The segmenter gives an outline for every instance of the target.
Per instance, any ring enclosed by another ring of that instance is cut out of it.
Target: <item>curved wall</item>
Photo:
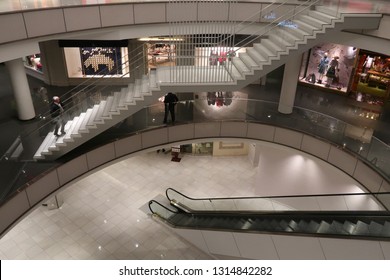
[[[381,192],[390,191],[390,185],[378,174],[360,160],[341,149],[323,141],[301,133],[286,129],[261,124],[241,122],[213,122],[211,123],[199,123],[162,127],[154,130],[142,132],[116,141],[90,151],[50,171],[41,178],[18,193],[0,207],[0,231],[2,236],[19,220],[47,198],[77,180],[108,165],[121,160],[126,156],[130,156],[142,151],[153,150],[157,147],[173,143],[184,143],[200,141],[207,139],[241,139],[265,141],[283,145],[313,155],[338,168],[356,180],[371,192]],[[382,201],[389,209],[390,201]]]
[[[108,4],[54,8],[39,10],[31,10],[0,14],[0,27],[12,26],[12,32],[7,28],[0,28],[0,62],[11,60],[35,53],[39,53],[39,42],[43,41],[63,39],[106,40],[117,40],[169,34],[169,23],[181,20],[220,21],[224,24],[227,20],[238,21],[245,21],[256,12],[260,14],[256,22],[263,24],[270,21],[261,16],[260,11],[270,3],[241,2],[237,4],[216,2],[206,2],[198,1],[172,6],[168,3],[164,2],[124,4]],[[390,36],[389,32],[390,16],[384,16],[380,28],[375,31],[366,31],[360,30],[356,33],[350,33],[350,39],[356,41],[354,46],[390,55],[384,46],[386,41]],[[290,11],[296,12],[299,8],[293,4],[280,7],[275,10],[282,15]],[[384,44],[372,44],[369,39],[374,37],[382,41]],[[340,40],[346,40],[341,35]]]

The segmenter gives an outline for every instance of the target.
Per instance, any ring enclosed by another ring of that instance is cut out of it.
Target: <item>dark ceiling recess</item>
[[[128,45],[128,40],[77,40],[59,40],[58,43],[60,48],[69,47],[127,47]]]

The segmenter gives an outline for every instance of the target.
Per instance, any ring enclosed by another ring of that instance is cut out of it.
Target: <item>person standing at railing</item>
[[[58,137],[64,134],[65,134],[65,129],[64,110],[64,106],[59,97],[58,96],[54,96],[52,102],[50,106],[50,111],[52,119],[52,121],[55,125],[55,128],[54,135]],[[57,133],[61,128],[61,134]]]
[[[177,96],[174,93],[170,92],[164,97],[165,112],[164,119],[164,123],[167,123],[168,114],[170,113],[171,118],[173,125],[175,122],[175,106],[178,101],[179,101]]]

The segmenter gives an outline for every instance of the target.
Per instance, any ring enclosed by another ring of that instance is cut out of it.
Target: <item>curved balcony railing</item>
[[[202,106],[214,102],[207,97],[179,102],[177,107],[178,115],[182,122],[194,122],[238,120],[239,121],[263,123],[297,130],[326,140],[345,149],[363,159],[384,176],[390,179],[390,150],[388,145],[375,137],[363,138],[350,134],[348,128],[355,126],[318,112],[296,107],[292,115],[283,115],[278,112],[276,103],[253,100],[245,100],[227,96],[222,102],[229,105],[229,114],[220,117],[209,110],[203,110]],[[14,161],[8,160],[7,155],[3,156],[0,162],[2,181],[0,189],[0,201],[4,201],[21,187],[27,185],[31,181],[80,152],[76,151],[56,162],[32,162],[32,156],[41,143],[42,135],[46,135],[48,131],[52,129],[49,112],[45,112],[40,115],[40,119],[32,130],[23,132],[20,138],[24,149],[24,155],[21,159]],[[95,76],[65,94],[62,99],[67,109],[66,115],[70,118],[89,108],[112,93],[113,87],[107,85],[105,77],[111,73],[110,71]],[[97,138],[101,143],[142,130],[155,128],[163,119],[162,103],[144,108],[131,117],[137,122],[123,122],[122,126],[112,128]],[[123,58],[123,64],[116,67],[123,69],[123,65],[131,65],[130,70],[122,72],[119,78],[140,78],[140,74],[144,74],[148,72],[143,45],[129,53],[130,60]],[[356,127],[362,131],[366,128]],[[89,144],[94,145],[92,140]]]
[[[322,139],[340,147],[364,161],[389,180],[390,176],[390,147],[386,144],[372,135],[368,138],[360,138],[361,134],[351,134],[350,126],[362,134],[367,128],[352,125],[328,115],[302,108],[295,107],[292,114],[286,115],[278,112],[278,103],[237,98],[233,97],[223,99],[221,103],[225,107],[222,115],[216,111],[217,103],[206,96],[191,100],[180,101],[176,107],[178,124],[220,121],[233,121],[254,122],[292,129]],[[131,116],[132,121],[123,121],[120,126],[115,126],[83,145],[83,149],[77,149],[73,152],[54,162],[35,162],[28,158],[18,161],[0,161],[2,182],[1,189],[1,200],[3,201],[14,192],[35,178],[41,176],[49,170],[90,149],[114,140],[163,125],[164,107],[161,102],[144,108]],[[41,137],[38,133],[29,135],[24,144],[25,153],[30,152],[31,158],[41,142]]]

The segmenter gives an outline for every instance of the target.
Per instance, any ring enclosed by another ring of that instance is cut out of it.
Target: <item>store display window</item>
[[[381,105],[388,99],[390,90],[390,57],[384,55],[363,50],[360,50],[355,70],[353,82],[351,86],[351,91],[350,96],[359,102],[365,102],[370,104]]]
[[[35,54],[27,56],[26,56],[24,60],[25,66],[30,68],[31,69],[36,70],[34,71],[42,72],[42,66],[41,61],[40,54]]]
[[[356,57],[357,49],[353,47],[329,43],[325,43],[316,46],[304,54],[304,57],[300,73],[299,81],[303,83],[309,84],[317,87],[330,89],[338,92],[345,93],[347,92]]]
[[[101,76],[110,77],[129,77],[128,50],[126,47],[65,47],[64,50],[68,73],[69,78],[82,77],[97,77]]]
[[[147,48],[147,51],[149,68],[152,69],[156,68],[158,66],[173,66],[175,65],[176,55],[176,46],[173,44],[161,42],[154,42],[152,43],[148,43],[146,44]]]

